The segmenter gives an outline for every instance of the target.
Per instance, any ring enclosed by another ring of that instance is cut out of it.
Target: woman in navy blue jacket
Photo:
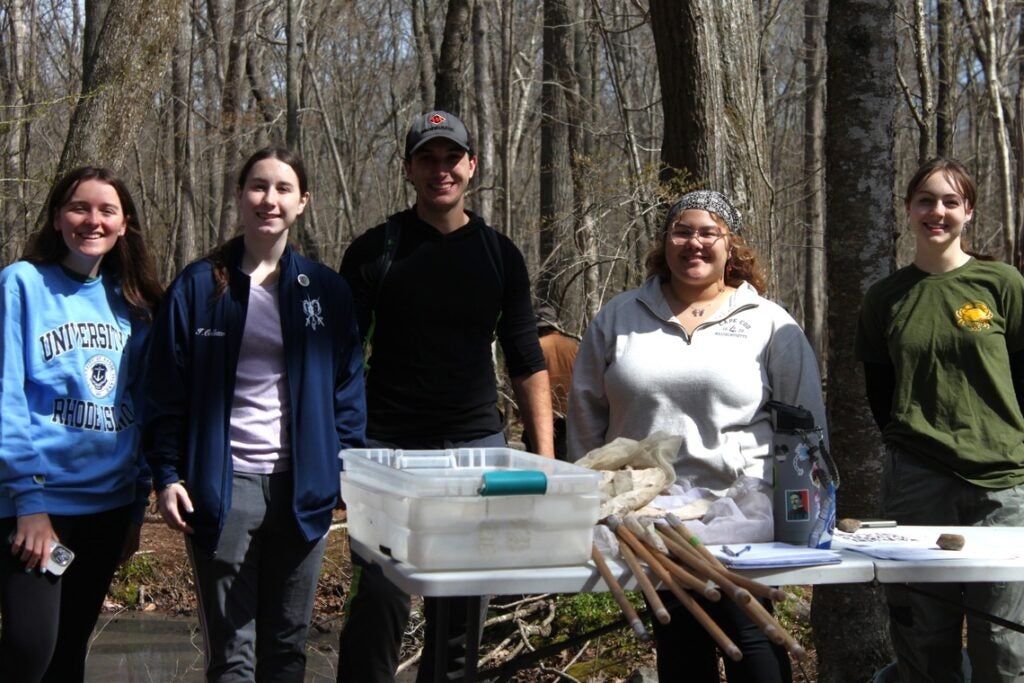
[[[361,351],[349,286],[333,270],[298,255],[287,244],[289,229],[310,200],[304,167],[298,156],[284,148],[270,147],[254,153],[240,171],[237,192],[243,233],[184,269],[170,288],[154,327],[147,383],[148,456],[163,518],[172,529],[183,531],[194,570],[209,681],[303,681],[305,641],[328,527],[339,496],[339,449],[363,445],[365,414]]]

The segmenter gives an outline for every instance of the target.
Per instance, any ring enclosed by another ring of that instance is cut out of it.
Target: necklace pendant
[[[692,309],[691,310],[691,314],[695,317],[700,317],[704,316],[705,308],[694,308]]]

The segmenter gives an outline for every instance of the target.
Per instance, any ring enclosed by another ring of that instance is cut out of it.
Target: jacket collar
[[[230,241],[228,247],[228,261],[230,265],[230,272],[232,277],[238,277],[243,278],[248,282],[249,276],[242,272],[240,268],[244,251],[244,238],[240,235]],[[285,249],[279,261],[281,268],[281,278],[283,282],[286,276],[290,276],[295,265],[295,254],[290,244],[286,244]]]
[[[670,323],[673,319],[673,315],[661,288],[662,280],[658,275],[651,275],[638,290],[637,299],[661,320]],[[722,307],[713,315],[713,319],[728,318],[738,308],[753,305],[757,305],[760,298],[755,288],[747,282],[743,282],[738,286],[736,291]]]

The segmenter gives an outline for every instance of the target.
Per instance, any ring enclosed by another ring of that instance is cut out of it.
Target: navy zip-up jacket
[[[150,335],[151,345],[146,380],[146,451],[157,491],[183,479],[195,511],[184,519],[194,528],[194,543],[213,554],[231,502],[232,468],[229,428],[239,351],[245,324],[251,279],[239,269],[243,247],[241,237],[229,244],[229,283],[222,295],[217,296],[212,264],[207,258],[188,265],[170,286]],[[329,268],[298,255],[289,246],[281,257],[279,288],[280,314],[291,408],[290,440],[294,515],[305,538],[310,541],[325,535],[339,497],[340,449],[364,445],[366,416],[361,349],[351,292],[343,278]]]

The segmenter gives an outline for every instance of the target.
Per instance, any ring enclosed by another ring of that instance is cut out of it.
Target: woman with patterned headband
[[[764,477],[773,430],[766,404],[770,399],[806,407],[824,429],[825,421],[820,378],[813,352],[801,329],[781,307],[762,297],[766,279],[753,250],[744,242],[740,214],[720,192],[698,190],[684,195],[669,211],[662,236],[646,259],[648,278],[640,288],[623,293],[605,305],[586,332],[576,362],[568,412],[569,457],[572,461],[620,436],[639,440],[659,430],[684,437],[675,466],[678,476],[700,487],[724,492],[741,475]],[[790,664],[785,650],[772,644],[739,608],[726,599],[715,603],[697,599],[742,651],[742,661],[725,660],[728,681],[790,682]],[[714,641],[682,607],[673,610],[670,624],[655,623],[659,680],[718,681],[718,657]]]

